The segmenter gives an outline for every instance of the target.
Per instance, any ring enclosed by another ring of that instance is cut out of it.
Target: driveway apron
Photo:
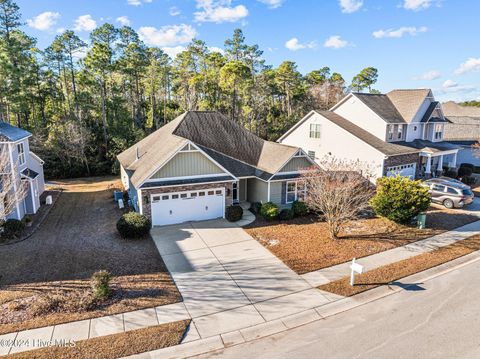
[[[206,337],[262,323],[301,310],[324,304],[330,300],[318,290],[314,289],[302,278],[290,269],[237,225],[223,220],[214,220],[201,222],[190,222],[178,225],[154,228],[151,235],[183,297],[185,305],[201,337]],[[301,303],[297,302],[300,294]]]

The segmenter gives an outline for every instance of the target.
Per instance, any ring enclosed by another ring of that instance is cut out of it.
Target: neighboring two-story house
[[[458,147],[453,144],[444,141],[444,125],[448,122],[443,115],[441,104],[435,100],[430,89],[414,89],[412,90],[394,90],[386,94],[350,93],[329,111],[311,111],[279,139],[280,143],[301,147],[313,159],[318,163],[327,154],[338,158],[365,161],[374,166],[378,177],[399,174],[413,178],[427,178],[441,174],[445,168],[456,167]]]
[[[29,132],[1,121],[0,122],[0,143],[2,151],[9,152],[1,155],[9,155],[10,164],[9,169],[18,171],[15,177],[20,177],[22,181],[28,182],[28,189],[25,198],[17,203],[13,212],[8,215],[8,218],[21,219],[27,214],[35,214],[40,206],[40,197],[44,190],[44,184],[43,161],[37,155],[30,151],[29,144],[29,138],[33,135]]]

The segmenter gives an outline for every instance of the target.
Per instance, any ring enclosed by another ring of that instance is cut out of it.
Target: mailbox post
[[[354,286],[355,282],[355,273],[359,273],[359,274],[363,273],[363,271],[364,267],[356,262],[356,258],[354,258],[352,259],[352,263],[350,266],[351,270],[350,283],[351,286]]]

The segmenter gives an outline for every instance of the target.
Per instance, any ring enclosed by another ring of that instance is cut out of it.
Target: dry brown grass
[[[9,358],[16,359],[41,359],[64,358],[62,359],[93,358],[112,359],[146,352],[179,344],[189,324],[190,320],[185,320],[172,323],[155,326],[126,332],[119,334],[115,334],[76,342],[75,346],[69,347],[54,346],[10,355]]]
[[[354,257],[359,258],[381,252],[435,235],[478,220],[477,216],[472,215],[453,210],[448,210],[433,206],[428,212],[426,229],[422,230],[413,227],[397,225],[390,221],[380,218],[370,218],[350,222],[338,241],[329,238],[326,224],[313,217],[298,218],[287,223],[275,222],[255,221],[246,231],[297,273],[301,274],[349,261]]]
[[[344,296],[351,296],[377,287],[383,285],[388,285],[397,280],[422,271],[426,270],[476,251],[480,249],[480,236],[477,235],[445,247],[388,265],[377,268],[356,276],[354,286],[350,285],[348,277],[320,286],[319,289]]]
[[[62,182],[63,192],[40,228],[28,240],[10,245],[0,246],[0,334],[101,316],[178,302],[181,297],[163,262],[151,238],[134,241],[123,240],[118,234],[115,223],[122,213],[113,202],[112,188],[118,184],[116,179],[98,180],[82,179]],[[91,310],[72,312],[53,311],[41,316],[35,315],[32,310],[32,303],[41,297],[51,294],[82,293],[90,289],[90,276],[100,269],[108,270],[112,275],[113,294],[110,299]]]

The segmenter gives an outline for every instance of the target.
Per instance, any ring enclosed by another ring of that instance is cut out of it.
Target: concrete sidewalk
[[[393,263],[427,252],[449,245],[475,235],[480,234],[480,220],[449,231],[412,243],[406,245],[358,259],[357,262],[365,267],[366,271],[370,270]],[[301,275],[311,286],[316,287],[345,277],[350,274],[349,262],[311,272]]]

